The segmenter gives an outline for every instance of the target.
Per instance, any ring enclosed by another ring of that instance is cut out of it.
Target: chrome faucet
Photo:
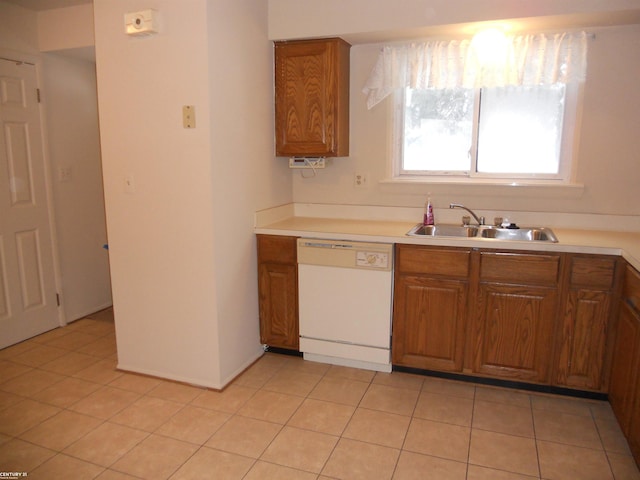
[[[465,210],[471,214],[478,224],[479,225],[485,225],[485,217],[483,216],[478,217],[473,211],[463,205],[454,203],[451,203],[449,207],[451,209],[456,208],[460,208]]]

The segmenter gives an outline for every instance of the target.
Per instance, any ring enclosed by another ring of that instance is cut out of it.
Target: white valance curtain
[[[473,88],[515,85],[543,85],[584,81],[586,73],[588,33],[570,33],[506,36],[503,43],[492,52],[490,61],[485,61],[471,39],[444,41],[437,41],[385,46],[381,51],[377,61],[362,91],[367,97],[367,107],[371,108],[397,89],[410,88],[449,88],[458,87]]]

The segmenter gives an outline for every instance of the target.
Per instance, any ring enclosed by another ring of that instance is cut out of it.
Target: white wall
[[[208,78],[206,4],[204,0],[181,2],[155,0],[146,2],[99,0],[94,2],[96,58],[104,183],[119,367],[126,369],[214,387],[220,384],[214,261],[213,213]],[[124,33],[124,13],[143,8],[154,8],[162,13],[163,34],[145,38],[128,37]],[[182,129],[182,105],[195,105],[198,125],[193,130]],[[136,192],[126,193],[124,184],[127,177],[133,178]]]
[[[261,0],[120,1],[96,0],[94,5],[98,91],[106,205],[119,362],[121,368],[220,388],[259,354],[253,214],[256,210],[291,201],[291,180],[273,158],[272,73],[269,43],[266,36],[266,14]],[[162,18],[161,34],[146,38],[130,38],[123,33],[123,13],[154,7]],[[181,106],[195,104],[197,127],[189,130],[182,127]],[[135,178],[135,193],[125,193],[125,177]]]
[[[298,203],[317,203],[421,207],[427,192],[431,191],[436,208],[445,208],[451,202],[465,203],[475,209],[496,211],[558,212],[593,215],[595,226],[607,215],[623,215],[637,217],[640,213],[640,204],[637,200],[637,187],[640,183],[640,170],[637,166],[640,143],[640,92],[637,87],[637,80],[640,76],[640,25],[628,25],[608,28],[590,28],[597,36],[590,44],[588,74],[578,152],[577,182],[584,185],[584,189],[570,192],[547,189],[497,188],[461,186],[395,185],[380,182],[389,176],[387,167],[390,148],[389,99],[368,111],[361,90],[375,62],[380,44],[366,43],[353,46],[351,53],[351,139],[350,157],[334,159],[332,165],[314,178],[306,179],[294,174],[294,201]],[[336,31],[336,26],[351,35],[357,35],[359,29],[382,29],[387,15],[389,28],[397,29],[403,22],[414,28],[417,22],[468,21],[474,8],[448,11],[446,4],[439,5],[433,18],[426,19],[418,15],[420,1],[409,1],[411,8],[391,12],[382,8],[368,10],[362,2],[351,1],[350,9],[359,3],[363,14],[350,22],[332,20],[336,15],[331,9],[335,2],[315,4],[313,20],[305,21],[301,13],[308,1],[294,2],[298,6],[292,6],[288,0],[270,0],[270,37],[275,38],[285,37],[300,29],[299,21],[317,35]],[[615,9],[631,8],[632,4],[626,0],[614,2],[580,2],[586,10],[598,7]],[[353,178],[356,171],[369,174],[370,187],[363,189],[355,189]],[[526,15],[512,10],[505,10],[504,15]],[[555,4],[557,8],[574,7],[566,2]],[[415,15],[411,18],[405,17],[412,7]],[[497,7],[500,2],[496,0],[486,5]],[[455,4],[457,9],[466,0],[458,0]],[[284,6],[291,7],[292,11],[285,13]]]
[[[102,247],[107,243],[102,182],[102,168],[100,154],[95,65],[89,62],[54,54],[45,54],[43,58],[43,76],[42,103],[45,113],[54,201],[54,207],[63,290],[61,294],[66,322],[75,320],[111,305],[111,292],[108,259],[108,252]],[[69,169],[71,174],[69,179],[60,179],[60,169]]]
[[[254,211],[290,202],[292,197],[291,175],[286,165],[274,157],[273,92],[273,44],[267,39],[266,2],[259,0],[227,0],[223,1],[209,1],[209,22],[211,110],[212,114],[211,131],[212,162],[215,187],[213,194],[215,226],[215,266],[217,274],[216,295],[218,301],[219,343],[222,379],[228,380],[236,373],[243,360],[254,354],[259,341],[257,286],[257,263],[253,221]]]

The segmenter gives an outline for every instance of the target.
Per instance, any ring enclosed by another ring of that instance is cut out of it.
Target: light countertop
[[[417,223],[401,221],[359,220],[345,219],[305,217],[295,216],[256,228],[254,233],[341,240],[426,245],[545,251],[616,255],[622,255],[635,269],[640,270],[640,233],[552,228],[558,239],[558,243],[532,241],[510,241],[482,238],[435,237],[410,237],[405,234]]]

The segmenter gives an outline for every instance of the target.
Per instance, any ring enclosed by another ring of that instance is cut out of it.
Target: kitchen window
[[[576,124],[577,88],[559,83],[550,85],[511,86],[478,88],[415,89],[408,87],[395,93],[394,124],[394,177],[426,177],[446,179],[470,179],[504,181],[523,180],[570,181],[574,129]]]
[[[367,106],[371,108],[388,96],[393,95],[393,177],[397,179],[414,179],[475,182],[513,183],[523,179],[536,183],[570,183],[572,169],[572,148],[577,127],[579,99],[586,75],[587,33],[572,33],[507,36],[501,32],[487,31],[470,39],[391,45],[383,47],[363,91],[367,96]]]

